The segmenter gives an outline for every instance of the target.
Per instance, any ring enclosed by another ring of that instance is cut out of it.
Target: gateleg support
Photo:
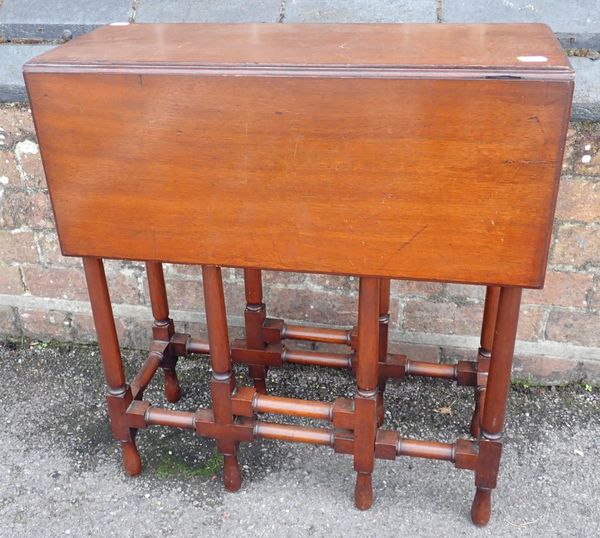
[[[83,264],[102,361],[105,378],[108,387],[107,394],[108,413],[114,438],[119,442],[122,448],[123,465],[126,473],[131,476],[139,475],[142,468],[141,459],[135,443],[135,436],[136,430],[128,427],[126,413],[132,398],[132,392],[126,381],[109,293],[102,259],[93,257],[83,257]]]
[[[203,281],[211,365],[212,369],[211,392],[215,423],[219,426],[229,426],[233,424],[234,418],[232,411],[232,395],[235,389],[235,378],[232,372],[232,363],[229,344],[227,321],[221,270],[218,266],[207,265],[202,267]],[[237,442],[233,436],[218,438],[217,449],[224,457],[224,485],[227,490],[233,492],[239,490],[242,480],[237,455]]]
[[[361,277],[359,288],[358,331],[356,375],[356,395],[354,401],[355,410],[354,417],[354,469],[357,473],[355,489],[355,505],[362,510],[367,510],[372,504],[373,500],[372,475],[375,457],[375,445],[377,430],[377,404],[379,375],[378,371],[379,345],[380,280],[376,278]]]
[[[487,286],[485,300],[481,334],[477,362],[477,378],[474,395],[475,405],[470,426],[470,432],[473,437],[478,438],[480,434],[480,422],[483,415],[483,411],[485,399],[485,394],[489,364],[494,338],[494,334],[497,316],[500,292],[500,287],[496,286]]]
[[[153,336],[155,341],[170,342],[171,338],[175,332],[173,320],[169,316],[169,308],[162,264],[159,262],[146,262],[146,268],[153,316],[154,320],[153,325]],[[165,396],[169,402],[175,403],[181,398],[181,390],[178,378],[176,372],[177,356],[169,346],[165,351],[161,363],[161,367],[163,371]]]
[[[472,522],[478,526],[484,526],[488,523],[491,513],[491,492],[496,486],[502,446],[501,442],[504,424],[508,394],[510,386],[510,377],[516,336],[522,288],[502,287],[500,291],[487,384],[485,392],[483,414],[480,421],[479,454],[475,475],[476,492],[471,511]]]
[[[249,349],[260,350],[264,349],[267,344],[263,336],[263,327],[266,317],[266,307],[263,301],[262,278],[262,273],[260,269],[244,269],[244,282],[246,305],[244,316],[246,337],[246,344]],[[266,380],[268,365],[249,365],[249,374],[258,393],[267,394]]]
[[[379,281],[379,348],[378,359],[380,363],[386,363],[388,359],[388,343],[389,321],[390,317],[389,313],[390,301],[390,279],[382,278]],[[377,403],[377,426],[379,427],[383,425],[385,414],[384,394],[387,381],[387,377],[380,376],[378,384]]]

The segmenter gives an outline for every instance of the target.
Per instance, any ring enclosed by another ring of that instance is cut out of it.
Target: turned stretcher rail
[[[297,442],[320,445],[333,446],[334,434],[333,430],[329,429],[316,428],[284,424],[273,423],[264,421],[257,421],[254,428],[254,435],[258,438]]]
[[[351,453],[354,440],[354,432],[327,428],[320,428],[270,422],[252,418],[250,423],[253,437],[328,446],[335,446],[336,436],[342,436],[349,444],[337,446],[336,450],[343,453]],[[449,443],[401,438],[396,432],[381,429],[379,433],[388,434],[388,446],[392,439],[394,456],[406,456],[455,462],[457,443],[473,443],[468,441],[460,440],[455,443]],[[160,425],[192,430],[197,429],[196,421],[212,415],[209,408],[195,412],[179,411],[149,406],[149,402],[134,402],[130,408],[131,415],[135,416],[138,408],[143,410],[143,424],[135,423],[137,427]],[[252,406],[259,412],[277,413],[285,415],[329,419],[324,415],[332,410],[332,404],[287,398],[274,397],[257,394]],[[300,408],[309,409],[304,415],[289,410],[292,400]],[[377,457],[390,458],[380,453]]]
[[[189,412],[164,409],[153,407],[149,407],[146,412],[144,417],[147,425],[160,425],[193,430],[195,427],[195,413]]]
[[[406,376],[438,378],[456,380],[457,378],[457,369],[456,365],[448,364],[432,363],[424,361],[416,361],[407,359],[405,365],[405,374]]]
[[[324,402],[281,397],[259,394],[257,393],[252,401],[252,408],[256,413],[277,414],[282,414],[288,416],[295,416],[325,420],[331,420],[333,412],[333,404]]]
[[[250,423],[253,437],[328,446],[335,446],[336,439],[343,438],[347,443],[336,446],[338,452],[351,454],[354,443],[354,432],[327,428],[317,428],[292,424],[284,424],[252,418]],[[435,441],[426,441],[399,437],[397,433],[390,430],[379,430],[387,440],[388,448],[392,448],[393,453],[392,457],[377,450],[377,458],[392,459],[396,456],[404,456],[456,462],[457,446],[461,443],[473,446],[473,441],[458,440],[454,443],[442,443]],[[153,426],[167,426],[190,430],[197,430],[197,421],[212,415],[209,408],[195,412],[187,411],[177,411],[150,406],[149,402],[135,401],[130,408],[131,416],[135,416],[138,408],[143,410],[143,423],[135,423],[136,427]],[[256,407],[271,413],[279,413],[296,416],[294,412],[286,413],[284,407],[288,407],[293,399],[298,406],[319,408],[323,411],[331,408],[331,404],[288,398],[268,397],[259,393],[257,400],[264,400]],[[304,417],[323,418],[327,417],[308,414]],[[288,400],[280,407],[281,400]]]
[[[348,354],[326,353],[313,351],[299,350],[293,350],[285,349],[282,355],[282,361],[284,362],[302,365],[310,365],[343,369],[344,368],[351,368],[352,364],[352,354]]]
[[[284,323],[281,333],[281,339],[288,339],[326,343],[345,345],[350,345],[351,341],[351,336],[352,330],[293,325]]]
[[[186,353],[205,354],[210,354],[210,348],[208,340],[204,339],[193,338],[189,338],[186,344]]]
[[[425,441],[412,439],[400,438],[397,443],[396,452],[398,456],[407,456],[448,461],[454,462],[454,458],[455,444],[430,441]]]
[[[303,365],[309,365],[342,369],[353,367],[354,353],[329,353],[316,351],[281,348],[281,362]],[[403,356],[399,356],[404,367],[402,376],[427,377],[452,380],[461,382],[462,380],[459,370],[459,365],[468,365],[472,371],[476,372],[476,361],[461,361],[456,364],[443,364],[409,359]],[[185,347],[185,353],[210,354],[210,347],[208,341],[203,339],[188,337]],[[460,384],[476,384],[474,372],[472,378]],[[246,363],[248,360],[240,360],[234,356],[234,361]]]
[[[161,353],[155,351],[151,351],[140,369],[135,376],[131,383],[131,389],[134,395],[145,390],[148,385],[161,364],[163,357]]]

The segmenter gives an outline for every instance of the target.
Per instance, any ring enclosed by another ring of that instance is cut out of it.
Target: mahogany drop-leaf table
[[[415,24],[305,25],[120,24],[103,27],[27,62],[25,76],[63,255],[82,257],[108,388],[108,408],[114,437],[122,446],[126,473],[134,476],[142,470],[134,433],[153,424],[183,428],[214,439],[224,458],[224,487],[233,492],[242,486],[237,456],[238,443],[267,438],[324,445],[354,458],[356,507],[368,509],[374,500],[371,479],[375,460],[409,456],[446,460],[474,472],[476,489],[471,515],[477,525],[487,524],[499,468],[506,403],[522,288],[543,287],[573,85],[573,71],[549,27],[536,24],[423,25]],[[433,365],[387,351],[390,278],[487,285],[480,351],[477,360]],[[475,388],[476,400],[470,437],[449,443],[409,439],[383,427],[385,381],[406,376],[444,377]],[[266,317],[260,269],[359,276],[358,327],[349,330],[293,325]],[[135,377],[126,382],[103,265],[103,258],[145,261],[154,321],[149,356]],[[321,402],[278,397],[266,392],[266,369],[287,363],[352,369],[356,377],[356,396]],[[177,332],[170,318],[162,262],[202,265],[208,338],[204,339]],[[175,369],[178,357],[191,353],[210,353],[212,408],[187,411],[158,408],[144,398],[144,391],[158,369],[163,368],[166,398],[175,403],[181,395]],[[243,268],[246,288],[245,339],[229,341],[221,266]],[[346,353],[327,353],[285,348],[286,339],[346,345]],[[318,418],[329,425],[321,428],[263,421],[261,413]],[[237,386],[231,362],[248,364],[255,387]]]

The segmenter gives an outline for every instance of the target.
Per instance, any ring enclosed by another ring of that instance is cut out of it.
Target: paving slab
[[[289,23],[304,23],[315,22],[332,23],[337,22],[344,23],[355,22],[359,23],[370,22],[436,22],[436,12],[437,4],[436,0],[425,0],[421,1],[407,0],[392,0],[385,2],[377,0],[286,0],[283,21]]]
[[[100,2],[93,0],[62,0],[58,1],[38,0],[4,0],[0,5],[0,40],[4,41],[19,40],[60,40],[71,35],[75,36],[87,32],[100,25],[113,22],[124,22],[129,20],[132,7],[132,0],[104,0]]]
[[[576,79],[572,115],[572,119],[581,120],[596,121],[600,120],[600,59],[592,60],[588,58],[573,57],[569,59],[576,72]]]
[[[472,22],[538,22],[548,24],[553,30],[564,48],[584,48],[596,50],[600,49],[600,6],[596,0],[491,0],[484,2],[473,0],[443,0],[443,7],[441,11],[441,19],[445,22],[451,23]]]
[[[471,524],[468,513],[475,488],[472,472],[454,469],[446,462],[413,459],[377,460],[374,476],[375,502],[371,509],[362,513],[353,507],[354,474],[350,457],[335,454],[328,448],[262,440],[239,447],[244,482],[239,493],[224,493],[220,458],[215,453],[214,442],[180,430],[155,427],[139,432],[138,443],[144,466],[141,476],[129,479],[122,472],[119,455],[108,425],[98,350],[95,346],[58,346],[26,342],[0,344],[0,368],[3,373],[3,389],[0,393],[0,534],[7,538],[62,536],[178,536],[284,537],[313,536],[344,537],[365,536],[390,537],[403,536],[480,537],[599,536],[600,508],[596,495],[600,488],[600,461],[597,442],[600,431],[600,391],[576,386],[558,388],[512,387],[499,483],[493,497],[494,509],[489,526],[480,530]],[[472,410],[472,391],[441,380],[414,379],[390,384],[386,392],[386,426],[408,437],[447,441],[466,435],[465,428]],[[349,372],[290,366],[269,372],[269,389],[279,395],[328,401],[353,394],[353,381]],[[162,398],[160,376],[144,394],[155,405],[187,410],[208,406],[209,369],[206,358],[191,356],[178,363],[184,398],[173,407]],[[145,353],[124,351],[126,369],[130,374],[143,363]],[[249,383],[244,369],[236,368],[238,382]]]
[[[18,45],[17,44],[0,44],[0,102],[21,102],[27,100],[22,73],[22,66],[28,60],[54,47],[47,45]]]
[[[227,22],[231,23],[250,22],[276,22],[280,19],[281,0],[230,0],[226,1],[218,0],[206,0],[202,1],[192,0],[139,0],[136,10],[135,17],[135,22]]]
[[[555,32],[578,33],[600,33],[600,12],[598,0],[487,0],[483,2],[479,0],[443,0],[443,22],[457,23],[462,22],[536,22],[548,24]]]

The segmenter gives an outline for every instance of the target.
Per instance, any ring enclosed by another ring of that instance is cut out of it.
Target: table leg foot
[[[231,455],[224,455],[224,486],[227,491],[232,492],[238,491],[241,487],[242,479],[239,464],[237,458],[237,454],[233,454]]]
[[[355,504],[358,509],[363,510],[367,510],[372,506],[373,500],[372,475],[371,473],[366,473],[358,472],[357,475],[355,489]]]
[[[124,469],[127,475],[132,476],[136,476],[140,474],[142,469],[142,465],[140,456],[134,440],[121,442]]]
[[[487,488],[477,487],[471,510],[471,518],[473,523],[477,526],[482,527],[486,525],[489,521],[491,513],[491,498],[492,490]]]

